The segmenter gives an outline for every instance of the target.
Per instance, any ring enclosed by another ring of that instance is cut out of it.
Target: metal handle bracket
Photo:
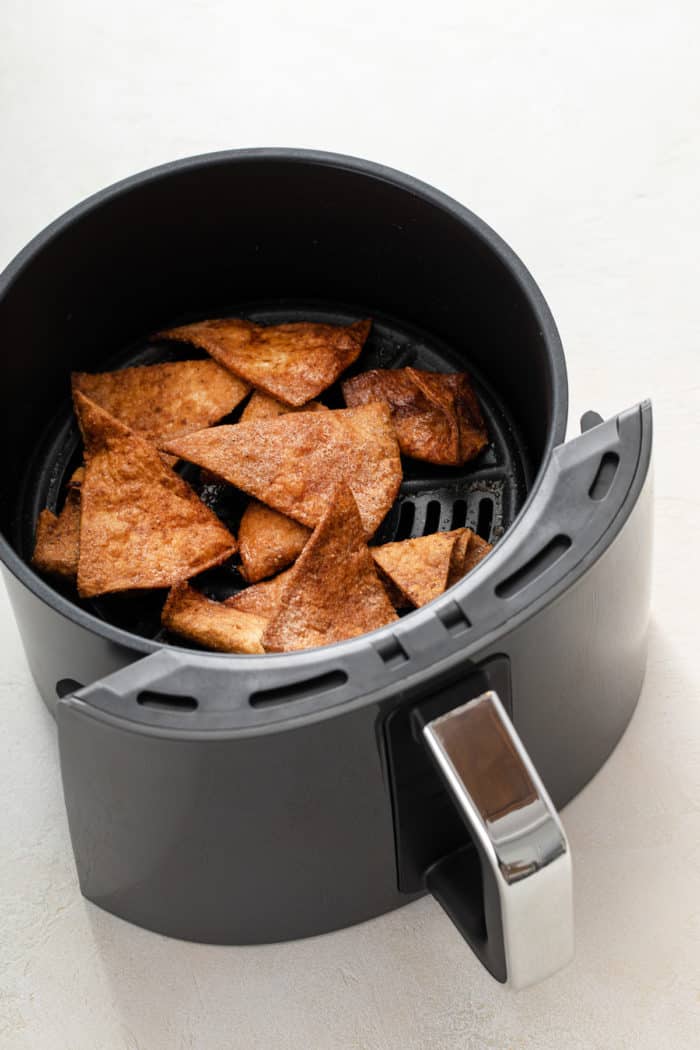
[[[428,722],[422,729],[424,740],[472,837],[480,857],[485,895],[495,887],[495,897],[500,913],[500,929],[486,930],[486,936],[502,936],[507,981],[513,988],[522,988],[551,975],[571,960],[574,948],[571,856],[565,832],[549,796],[496,693],[490,691]]]

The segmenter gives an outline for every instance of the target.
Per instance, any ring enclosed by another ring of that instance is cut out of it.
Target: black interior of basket
[[[361,356],[345,376],[373,368],[394,368],[409,365],[436,372],[468,371],[479,397],[490,436],[490,445],[475,459],[461,468],[440,467],[403,457],[404,476],[400,494],[371,542],[378,544],[468,526],[489,542],[496,543],[515,518],[524,502],[533,470],[522,439],[504,403],[475,367],[439,340],[389,317],[375,315],[372,331]],[[31,557],[37,516],[44,506],[58,512],[65,497],[67,481],[82,459],[82,445],[68,394],[68,375],[61,407],[46,429],[26,473],[20,512],[17,516],[16,546],[27,561]],[[53,583],[70,598],[105,621],[149,638],[170,640],[160,624],[160,613],[166,592],[162,590],[113,595],[82,601],[73,586]],[[279,301],[275,303],[233,304],[227,313],[263,323],[310,320],[344,325],[367,315],[365,311],[327,304]],[[197,467],[181,462],[176,468],[234,533],[249,497],[226,484],[203,480]],[[96,371],[204,356],[187,345],[143,339],[92,368]],[[246,586],[234,560],[203,574],[194,583],[212,598],[225,598]],[[330,408],[344,408],[340,383],[336,383],[319,398]],[[235,423],[243,410],[243,404],[220,423]],[[173,318],[173,324],[194,318]]]

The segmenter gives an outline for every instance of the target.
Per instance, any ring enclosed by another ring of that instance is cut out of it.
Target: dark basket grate
[[[372,542],[381,543],[410,538],[467,525],[488,541],[496,543],[516,517],[524,502],[530,479],[530,465],[514,423],[493,390],[465,359],[433,337],[387,317],[374,315],[373,329],[361,357],[346,375],[374,368],[411,366],[442,372],[468,370],[478,394],[492,440],[480,456],[462,468],[438,467],[405,458],[404,478],[399,495]],[[31,555],[37,515],[45,505],[56,511],[63,503],[67,481],[81,460],[81,442],[68,397],[51,423],[29,467],[18,525],[17,546],[27,561]],[[169,640],[160,625],[160,613],[165,595],[163,591],[140,592],[81,601],[74,587],[57,584],[71,599],[104,620],[141,636]],[[307,319],[344,325],[365,316],[365,312],[315,304],[279,303],[274,306],[259,304],[232,307],[229,313],[267,324]],[[198,467],[182,463],[176,468],[226,524],[235,532],[248,497],[227,485],[202,478]],[[184,344],[144,341],[95,366],[101,370],[202,356]],[[226,598],[246,585],[233,562],[201,574],[196,584],[211,597]],[[325,392],[321,399],[331,408],[344,407],[339,382]],[[244,408],[242,404],[222,423],[236,422]],[[184,317],[172,323],[184,323],[195,318]]]

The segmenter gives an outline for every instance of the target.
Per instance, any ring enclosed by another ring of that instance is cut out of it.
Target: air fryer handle
[[[544,979],[571,961],[574,945],[571,858],[566,836],[555,809],[496,693],[491,691],[422,725],[420,733],[474,842],[433,863],[426,873],[426,885],[493,976],[517,989]]]

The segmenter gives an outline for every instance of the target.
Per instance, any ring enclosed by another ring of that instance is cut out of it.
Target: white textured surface
[[[560,324],[570,367],[572,422],[589,406],[607,415],[651,394],[656,412],[657,541],[653,625],[648,677],[637,715],[612,759],[563,814],[575,856],[578,952],[573,966],[544,985],[513,996],[489,980],[430,899],[348,931],[308,941],[264,948],[215,948],[176,943],[131,927],[86,904],[78,893],[63,813],[53,727],[29,678],[12,617],[0,593],[0,1045],[7,1050],[221,1050],[361,1048],[365,1050],[535,1050],[689,1050],[700,1045],[700,672],[698,668],[700,339],[698,309],[700,218],[700,82],[697,71],[697,2],[475,3],[271,3],[184,3],[4,0],[0,36],[3,223],[0,237],[2,263],[48,221],[86,194],[129,173],[173,157],[226,147],[265,144],[314,146],[373,157],[420,176],[469,204],[510,242],[534,272]]]

